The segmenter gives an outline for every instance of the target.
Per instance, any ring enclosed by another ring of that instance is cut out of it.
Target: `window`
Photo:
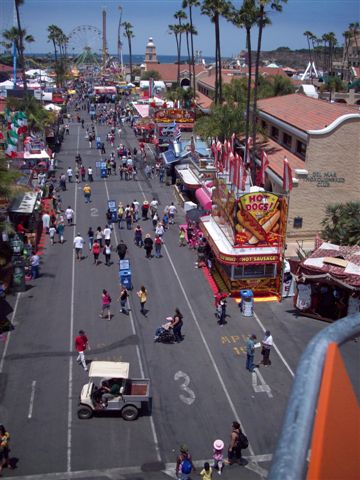
[[[297,141],[297,143],[296,150],[298,154],[305,158],[306,154],[306,146],[303,142],[299,141]]]
[[[271,131],[271,135],[273,138],[278,139],[279,137],[279,129],[273,126],[272,125]]]
[[[287,134],[288,133],[283,133],[283,144],[288,147],[291,148],[292,143],[292,139],[291,135]]]
[[[267,130],[266,129],[267,124],[266,123],[263,119],[261,122],[261,127],[263,130]]]
[[[234,267],[234,279],[251,278],[261,278],[268,277],[273,278],[276,274],[276,265],[272,264],[265,264],[267,265],[259,264],[252,264],[254,265],[238,266]]]
[[[301,229],[302,227],[303,222],[303,218],[301,217],[295,217],[293,223],[293,228],[296,228]]]

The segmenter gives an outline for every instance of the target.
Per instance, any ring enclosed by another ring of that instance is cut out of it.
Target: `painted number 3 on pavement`
[[[191,405],[195,400],[195,393],[189,388],[188,387],[190,383],[190,377],[185,373],[181,371],[177,371],[174,376],[174,380],[177,381],[182,378],[182,382],[180,385],[180,389],[187,393],[185,394],[187,395],[181,394],[179,396],[179,397],[182,401],[188,405]]]

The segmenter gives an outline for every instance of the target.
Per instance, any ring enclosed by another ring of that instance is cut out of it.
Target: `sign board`
[[[193,111],[189,111],[185,109],[160,109],[154,112],[154,121],[157,123],[171,123],[176,122],[181,124],[182,123],[192,124],[195,120],[195,114]]]
[[[108,203],[108,208],[111,210],[116,210],[116,202],[112,200],[110,200],[106,203]]]

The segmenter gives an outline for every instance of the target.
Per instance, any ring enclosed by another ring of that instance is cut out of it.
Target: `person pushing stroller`
[[[171,343],[175,342],[175,337],[172,330],[173,321],[173,317],[167,317],[166,319],[167,321],[156,329],[154,339],[155,342],[158,342]]]

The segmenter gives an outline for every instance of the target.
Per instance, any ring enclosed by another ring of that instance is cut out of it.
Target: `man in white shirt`
[[[168,214],[169,212],[169,224],[174,224],[175,222],[174,220],[176,212],[177,212],[176,206],[172,202],[170,206],[169,207]]]
[[[134,211],[134,221],[137,222],[139,218],[139,210],[140,206],[139,202],[135,199],[134,200],[132,203]]]
[[[153,217],[156,212],[157,212],[158,208],[158,202],[154,197],[153,199],[150,203],[151,216]]]
[[[261,362],[264,366],[272,365],[271,364],[271,362],[269,358],[271,348],[272,348],[273,343],[273,339],[271,334],[269,330],[266,330],[265,335],[262,341],[262,347],[261,354],[263,358]]]
[[[67,220],[68,225],[72,225],[73,221],[73,218],[74,212],[70,206],[65,210],[65,216]]]
[[[77,260],[81,260],[82,256],[82,248],[83,250],[84,241],[83,237],[81,237],[80,233],[77,233],[76,237],[74,239],[74,246],[76,254]]]
[[[70,184],[72,182],[73,172],[71,167],[68,167],[67,172],[68,180]]]
[[[105,245],[108,245],[109,247],[111,240],[111,230],[108,225],[106,225],[103,231],[104,241],[105,239]]]
[[[88,180],[91,182],[93,182],[93,169],[90,167],[88,167]]]

